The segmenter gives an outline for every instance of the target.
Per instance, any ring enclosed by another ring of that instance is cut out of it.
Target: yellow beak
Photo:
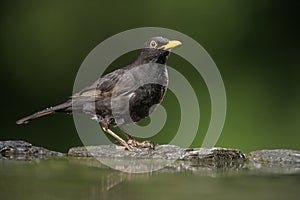
[[[172,49],[182,44],[180,41],[172,40],[170,41],[165,45],[162,46],[158,49],[169,50],[167,49]]]

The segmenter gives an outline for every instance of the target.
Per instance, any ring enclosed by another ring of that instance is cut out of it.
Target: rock
[[[122,158],[151,159],[165,159],[169,160],[170,159],[174,160],[178,159],[183,155],[184,151],[185,150],[181,148],[173,145],[160,145],[155,148],[155,150],[135,151],[130,151],[124,150],[124,148],[114,145],[103,145],[99,146],[95,146],[77,147],[71,148],[68,153],[68,156],[83,157],[109,158]]]
[[[184,160],[202,160],[221,161],[228,161],[241,160],[245,160],[246,156],[242,151],[234,149],[220,148],[194,148],[192,149],[185,149],[185,151],[181,158],[179,159]]]
[[[125,158],[148,159],[155,159],[178,160],[198,160],[215,161],[213,162],[222,161],[245,160],[246,157],[244,153],[239,150],[222,148],[181,148],[177,146],[173,145],[160,145],[156,146],[155,150],[139,151],[127,151],[120,147],[115,145],[100,145],[102,146],[97,146],[75,147],[70,149],[68,153],[69,156],[82,157],[110,158]]]
[[[144,150],[128,151],[121,147],[116,145],[101,145],[97,146],[76,147],[71,148],[65,158],[70,162],[103,168],[109,167],[115,169],[125,172],[134,173],[148,172],[152,171],[161,170],[168,172],[175,172],[186,171],[210,173],[213,175],[219,172],[218,168],[223,172],[228,170],[234,172],[246,169],[258,173],[262,172],[265,173],[299,173],[300,167],[300,151],[294,150],[260,150],[251,152],[247,155],[240,150],[223,148],[183,148],[172,145],[160,145],[156,146],[155,150]],[[0,160],[8,159],[19,160],[27,160],[46,159],[55,156],[64,156],[64,154],[46,149],[42,147],[33,146],[29,143],[24,141],[0,141]]]
[[[100,145],[102,146],[97,146],[75,147],[70,149],[67,156],[79,158],[93,157],[95,159],[91,162],[83,162],[86,163],[92,163],[95,165],[101,166],[105,165],[118,170],[131,173],[138,173],[154,171],[161,169],[172,171],[197,171],[205,169],[218,168],[241,168],[246,160],[246,157],[244,153],[238,150],[221,148],[189,148],[187,149],[172,145],[158,145],[155,150],[145,151],[127,151],[115,145]]]
[[[248,155],[248,159],[249,161],[247,165],[247,168],[253,171],[261,173],[265,173],[286,174],[290,174],[299,173],[300,171],[300,151],[294,150],[278,149],[276,150],[259,150],[251,152]]]
[[[248,154],[248,158],[249,160],[254,162],[278,164],[279,163],[283,164],[294,163],[299,163],[300,166],[300,151],[294,150],[276,149],[278,150],[259,150],[251,152]]]
[[[0,141],[0,160],[3,159],[25,160],[45,159],[51,156],[63,156],[64,154],[46,149],[42,147],[39,147],[33,146],[29,143],[24,141]]]

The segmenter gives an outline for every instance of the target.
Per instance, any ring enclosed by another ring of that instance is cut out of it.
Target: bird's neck
[[[140,65],[154,63],[165,65],[167,61],[169,54],[169,52],[167,51],[165,51],[158,56],[153,56],[143,52],[142,51],[139,57],[137,59],[132,65],[136,65],[134,66]]]

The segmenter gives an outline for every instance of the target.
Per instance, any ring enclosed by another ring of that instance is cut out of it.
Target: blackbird
[[[44,109],[31,115],[18,120],[16,124],[25,124],[34,119],[54,113],[66,113],[70,114],[76,112],[87,114],[99,123],[104,131],[114,137],[125,149],[130,150],[137,148],[155,148],[149,141],[139,142],[134,139],[119,127],[123,125],[137,122],[149,116],[154,109],[162,100],[166,92],[168,81],[168,75],[166,65],[167,60],[171,50],[181,44],[181,42],[161,37],[151,37],[145,44],[138,57],[132,64],[109,73],[98,79],[94,83],[73,95],[64,103]],[[110,125],[117,126],[126,137],[126,141],[116,134],[110,129]]]

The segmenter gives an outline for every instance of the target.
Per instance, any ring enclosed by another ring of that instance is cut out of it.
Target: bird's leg
[[[118,126],[118,127],[120,131],[127,139],[127,144],[132,147],[137,148],[148,149],[152,149],[152,151],[155,147],[155,146],[152,142],[148,141],[144,141],[140,142],[136,140],[130,135],[128,133],[127,134],[125,130]]]
[[[127,139],[128,140],[133,140],[134,138],[130,135],[123,129],[121,127],[117,126],[117,127],[120,131]]]
[[[127,144],[127,142],[120,137],[111,130],[110,131],[109,126],[106,122],[105,124],[101,124],[102,129],[107,133],[109,134],[113,137],[128,150],[131,151],[132,149],[132,147]]]

